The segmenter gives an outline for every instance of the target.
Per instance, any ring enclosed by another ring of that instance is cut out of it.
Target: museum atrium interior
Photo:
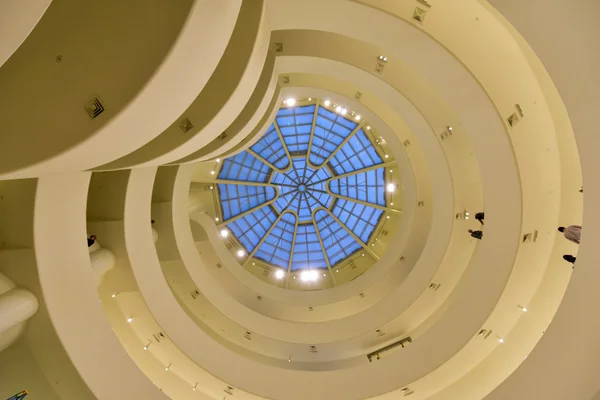
[[[600,203],[600,131],[594,118],[600,110],[600,2],[596,0],[147,0],[141,1],[1,0],[0,17],[0,399],[83,400],[101,399],[330,400],[532,400],[600,400],[600,289],[600,245],[600,211],[592,205]]]

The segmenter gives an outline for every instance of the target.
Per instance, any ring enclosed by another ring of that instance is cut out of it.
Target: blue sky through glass
[[[268,264],[285,269],[327,268],[341,262],[367,245],[384,212],[381,208],[386,206],[385,187],[385,171],[382,158],[360,124],[321,106],[311,105],[280,108],[272,125],[251,148],[224,160],[218,175],[218,187],[223,221],[247,252]]]

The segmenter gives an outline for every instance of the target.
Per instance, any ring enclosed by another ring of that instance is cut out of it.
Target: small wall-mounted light
[[[213,171],[212,169],[210,172],[211,175],[214,175],[215,173],[214,169]]]
[[[167,365],[165,369],[165,371],[169,371],[170,367],[171,367],[171,363]]]
[[[217,158],[216,161],[218,164],[220,162],[220,158]]]
[[[293,98],[289,98],[285,100],[285,103],[286,105],[291,107],[295,105],[296,104],[296,100]]]
[[[387,153],[385,156],[386,159],[390,157],[389,156]]]
[[[215,221],[218,222],[219,220],[218,216],[217,218],[216,216]]]
[[[317,281],[319,276],[317,271],[313,269],[309,270],[306,270],[302,271],[301,276],[300,275],[302,281],[307,282],[313,282]]]
[[[326,106],[330,106],[331,102],[331,101],[327,99],[327,100],[324,101],[324,105]]]
[[[195,383],[195,384],[192,389],[194,391],[198,390],[197,389],[198,383]]]
[[[133,321],[133,317],[129,317],[127,320],[128,323],[131,323]]]
[[[312,101],[312,97],[311,99],[309,96],[308,101]]]
[[[387,57],[383,55],[381,55],[378,57],[380,61],[387,62]]]
[[[363,253],[360,255],[363,257],[366,255]]]
[[[346,115],[347,114],[347,110],[346,108],[342,108],[341,113],[342,115]]]
[[[500,337],[498,337],[498,342],[500,343],[504,343],[504,339]]]
[[[222,238],[227,238],[229,233],[228,230],[224,229],[220,231],[220,234]]]
[[[116,293],[114,293],[110,296],[113,298],[117,297],[116,296]]]
[[[519,305],[519,307],[522,311],[523,312],[527,312],[528,310],[526,307]]]
[[[210,190],[213,190],[215,188],[212,186],[210,186]]]
[[[152,343],[153,342],[150,342],[143,347],[144,350],[148,350],[148,349]]]
[[[387,186],[387,190],[390,194],[391,193],[395,192],[396,188],[396,185],[393,183],[389,183]]]
[[[448,131],[450,131],[450,133],[453,129],[453,127],[451,126],[447,126]]]

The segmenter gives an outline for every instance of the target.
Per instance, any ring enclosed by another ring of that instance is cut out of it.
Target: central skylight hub
[[[293,211],[297,214],[300,222],[310,221],[313,217],[312,213],[320,207],[329,208],[334,198],[327,192],[326,187],[328,181],[332,176],[328,168],[314,169],[309,167],[305,157],[292,159],[292,166],[286,173],[274,172],[271,182],[279,189],[279,197],[275,202],[275,206],[280,213],[288,210]]]

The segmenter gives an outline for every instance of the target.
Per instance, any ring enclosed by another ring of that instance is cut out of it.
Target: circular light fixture
[[[215,173],[214,169],[213,171],[212,169],[210,172],[211,175],[214,175]]]
[[[131,323],[133,321],[133,317],[129,317],[127,320],[128,323]]]
[[[220,162],[220,158],[217,158],[216,161],[218,164]]]
[[[366,129],[369,130],[372,128],[369,126],[367,126]]]
[[[242,257],[246,254],[244,250],[241,249],[237,251],[237,253],[238,257]]]
[[[331,102],[330,100],[325,100],[324,105],[326,106],[330,106]]]
[[[217,218],[216,216],[215,221],[218,222],[219,220],[218,216]]]
[[[355,118],[356,121],[360,121],[361,120],[361,116],[360,115],[356,115]]]
[[[340,113],[342,111],[342,107],[341,106],[337,106],[336,108],[336,112]]]
[[[387,191],[391,193],[393,193],[395,191],[396,187],[397,186],[393,183],[389,183],[387,186]]]
[[[285,275],[285,271],[282,269],[277,269],[275,272],[275,278],[279,280],[282,279]]]
[[[341,113],[342,115],[346,115],[347,114],[347,110],[346,108],[342,108]]]
[[[295,105],[296,104],[296,100],[293,98],[289,98],[285,100],[285,103],[286,105],[291,107]]]
[[[229,233],[226,229],[222,229],[224,230],[221,230],[220,235],[221,233],[221,237],[226,238],[228,237]]]
[[[314,282],[318,280],[319,276],[318,272],[316,270],[313,269],[309,270],[303,270],[300,276],[301,280],[305,282]]]

